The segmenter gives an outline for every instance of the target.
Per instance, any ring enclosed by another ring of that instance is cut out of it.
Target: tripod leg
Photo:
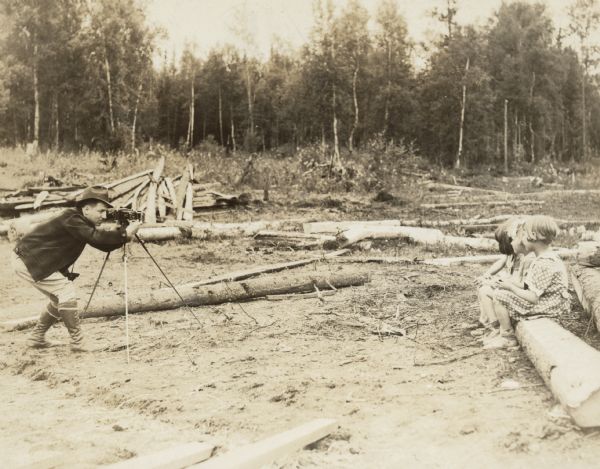
[[[153,262],[157,268],[167,281],[170,286],[175,292],[181,301],[182,305],[185,306],[192,315],[196,320],[202,328],[202,324],[191,308],[183,298],[179,292],[170,280],[166,274],[149,251],[146,246],[144,241],[136,234],[135,236],[138,241]]]
[[[88,308],[99,282],[104,269],[110,255],[110,250],[106,255],[103,263],[95,283],[87,303],[83,311],[84,315]]]
[[[124,277],[124,289],[125,311],[125,317],[126,339],[126,345],[127,363],[130,364],[129,336],[128,313],[128,280],[127,261],[128,259],[126,251],[126,244],[123,247],[123,255]]]

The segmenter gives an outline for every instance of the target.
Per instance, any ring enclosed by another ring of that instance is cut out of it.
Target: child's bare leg
[[[509,313],[505,306],[499,302],[495,297],[493,300],[493,309],[496,316],[499,322],[500,326],[500,331],[501,335],[513,335],[513,330]]]
[[[482,285],[478,290],[478,296],[480,307],[480,313],[479,322],[484,325],[488,325],[496,321],[493,305],[492,294],[493,296],[493,290],[490,285]]]

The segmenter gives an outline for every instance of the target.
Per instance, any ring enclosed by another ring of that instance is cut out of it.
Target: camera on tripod
[[[116,223],[122,226],[126,226],[133,222],[143,222],[144,212],[125,208],[109,208],[106,213],[106,217],[107,221],[111,221]]]

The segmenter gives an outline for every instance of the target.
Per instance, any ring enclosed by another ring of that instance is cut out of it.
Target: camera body
[[[144,212],[125,208],[111,208],[107,210],[106,214],[107,221],[111,221],[116,223],[122,226],[126,226],[133,222],[143,222]]]

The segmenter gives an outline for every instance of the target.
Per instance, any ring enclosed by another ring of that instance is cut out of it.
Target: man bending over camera
[[[53,218],[38,225],[18,241],[12,259],[13,268],[17,276],[28,282],[50,299],[46,311],[42,312],[29,340],[29,346],[36,348],[42,348],[51,345],[45,340],[45,335],[49,328],[59,320],[63,321],[71,337],[71,351],[82,352],[88,350],[83,343],[77,300],[72,281],[78,276],[67,270],[79,257],[87,244],[105,252],[109,252],[122,246],[136,234],[140,226],[140,222],[131,223],[126,228],[122,226],[107,231],[98,227],[106,218],[106,211],[113,206],[109,203],[108,190],[101,187],[89,187],[83,191],[76,201],[76,208],[68,208]]]

